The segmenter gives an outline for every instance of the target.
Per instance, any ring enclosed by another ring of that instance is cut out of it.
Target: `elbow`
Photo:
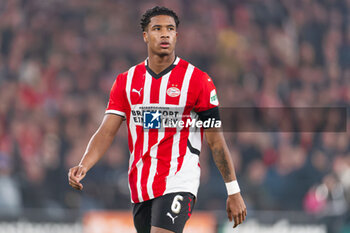
[[[222,143],[221,143],[219,138],[212,138],[211,140],[207,140],[207,142],[208,144],[212,151],[213,150],[214,150],[222,147]]]
[[[214,140],[207,140],[207,142],[210,148],[213,149],[215,145],[216,144]]]

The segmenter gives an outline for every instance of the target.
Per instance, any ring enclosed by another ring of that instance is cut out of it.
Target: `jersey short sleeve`
[[[200,119],[202,120],[206,120],[209,118],[213,118],[219,120],[219,113],[218,109],[219,103],[216,91],[216,89],[212,80],[205,72],[199,79],[198,82],[199,93],[198,98],[194,107],[194,111],[198,114]]]
[[[111,89],[110,96],[107,108],[105,112],[107,114],[115,114],[124,117],[126,117],[126,109],[127,103],[125,91],[125,86],[123,82],[122,81],[122,75],[118,75],[118,76],[114,82],[112,87]]]

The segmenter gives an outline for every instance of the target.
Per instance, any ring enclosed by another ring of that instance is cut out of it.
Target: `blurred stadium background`
[[[350,106],[350,0],[195,0],[161,1],[119,0],[0,0],[0,232],[129,232],[131,215],[127,185],[127,166],[128,158],[126,128],[120,130],[113,145],[104,157],[85,179],[83,192],[73,191],[67,183],[67,171],[80,160],[89,139],[97,128],[103,116],[111,86],[117,74],[142,61],[147,55],[139,24],[140,17],[145,10],[156,5],[162,5],[175,9],[181,20],[176,54],[208,72],[216,84],[221,105],[228,107],[267,107]],[[292,232],[343,233],[350,232],[350,135],[348,126],[346,132],[306,133],[267,132],[225,133],[230,148],[249,213],[248,221],[233,231],[225,216],[225,187],[205,145],[201,154],[201,184],[194,216],[185,232]]]

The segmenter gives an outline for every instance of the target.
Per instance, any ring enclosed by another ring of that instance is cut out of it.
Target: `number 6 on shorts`
[[[181,208],[181,203],[178,201],[183,201],[183,196],[179,195],[176,195],[173,200],[171,207],[172,212],[176,214],[178,214],[180,212]]]

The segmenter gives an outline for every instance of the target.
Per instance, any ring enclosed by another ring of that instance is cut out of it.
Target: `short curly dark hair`
[[[152,17],[160,15],[168,15],[174,18],[175,23],[177,28],[180,22],[179,23],[179,19],[175,12],[165,7],[161,7],[157,6],[147,10],[143,15],[141,19],[140,26],[141,24],[142,31],[145,31]]]

